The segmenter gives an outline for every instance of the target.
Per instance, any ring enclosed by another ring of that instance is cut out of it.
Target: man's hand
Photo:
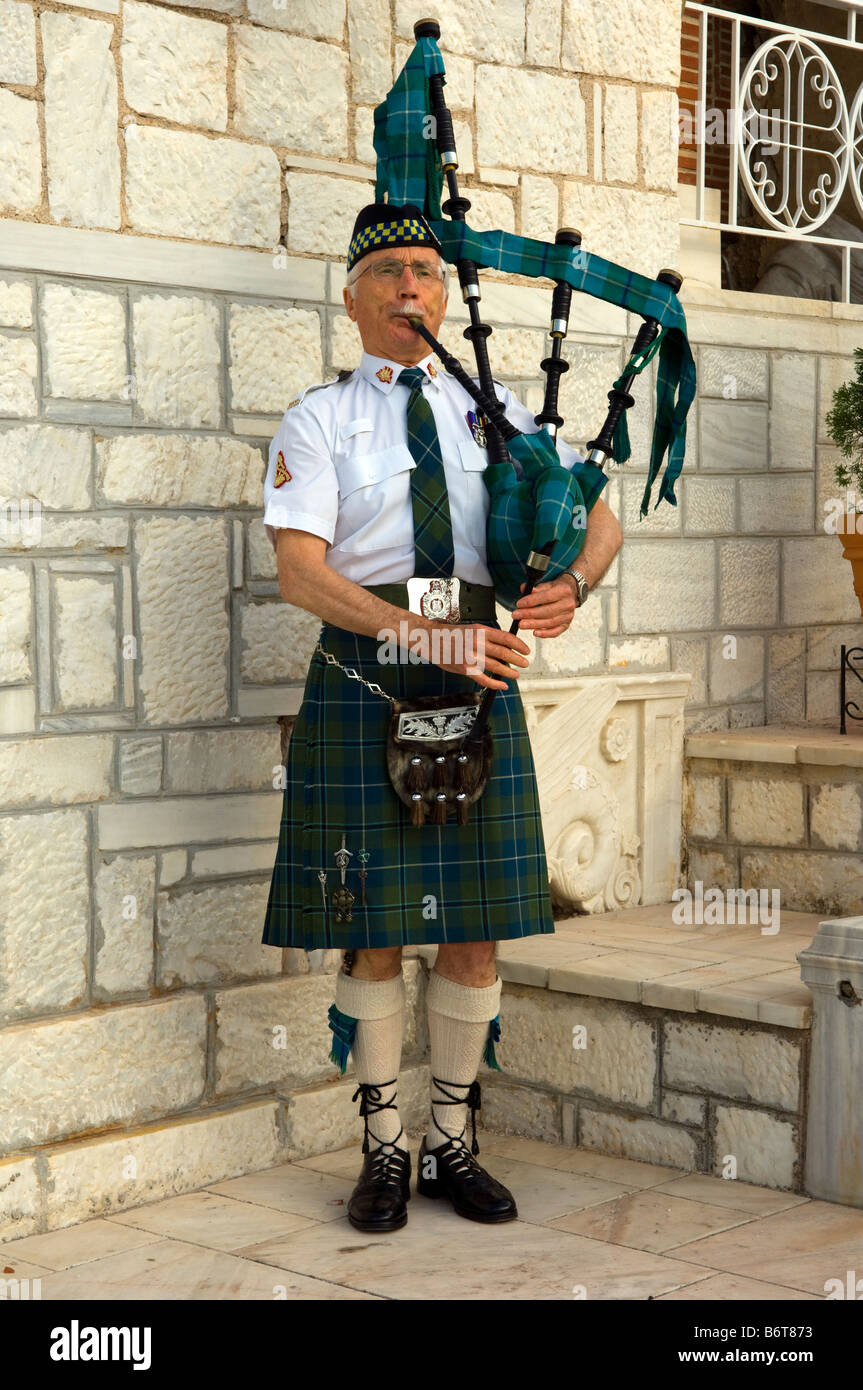
[[[520,676],[519,667],[529,667],[530,648],[518,635],[480,623],[466,624],[426,623],[426,631],[431,635],[431,662],[445,671],[461,675],[469,675],[482,687],[498,690],[508,690],[508,680]],[[445,660],[448,655],[471,658],[451,661]]]
[[[566,631],[571,624],[575,610],[579,606],[577,585],[574,576],[565,572],[553,580],[539,583],[526,597],[523,593],[512,615],[518,619],[521,627],[531,629],[537,637],[556,637]],[[520,586],[522,591],[526,588],[526,582]]]

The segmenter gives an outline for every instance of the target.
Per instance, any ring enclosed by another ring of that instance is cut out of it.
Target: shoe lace
[[[484,1171],[473,1156],[480,1152],[476,1134],[476,1110],[481,1108],[481,1084],[476,1080],[469,1084],[445,1081],[433,1076],[432,1081],[436,1087],[444,1092],[446,1099],[433,1098],[432,1103],[432,1114],[436,1105],[466,1104],[470,1112],[472,1140],[469,1152],[463,1136],[467,1126],[466,1122],[457,1136],[450,1136],[440,1150],[440,1157],[452,1156],[451,1169],[459,1176],[467,1179],[485,1175]],[[454,1096],[448,1087],[467,1090],[467,1096]],[[442,1133],[448,1133],[440,1126]]]
[[[393,1141],[382,1141],[369,1127],[369,1117],[387,1109],[397,1110],[395,1091],[390,1101],[382,1102],[383,1088],[396,1085],[396,1080],[389,1082],[375,1083],[359,1083],[351,1100],[355,1102],[360,1095],[360,1114],[364,1120],[364,1136],[362,1151],[364,1155],[370,1153],[369,1134],[376,1140],[379,1146],[372,1154],[371,1176],[376,1183],[401,1184],[405,1160],[405,1150],[396,1148],[396,1142],[404,1134],[403,1125]]]

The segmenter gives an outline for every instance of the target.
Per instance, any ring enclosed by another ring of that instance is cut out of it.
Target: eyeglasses
[[[406,269],[410,267],[419,283],[430,286],[436,281],[441,282],[444,278],[443,268],[439,262],[408,262],[398,259],[376,261],[359,273],[350,283],[354,284],[363,274],[369,273],[374,280],[394,283],[400,281]]]

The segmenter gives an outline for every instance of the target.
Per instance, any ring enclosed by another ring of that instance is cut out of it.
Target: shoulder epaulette
[[[309,393],[344,383],[354,375],[353,370],[342,369],[338,373],[337,378],[326,382],[314,384],[307,387],[293,400],[287,406],[288,410],[300,405]]]

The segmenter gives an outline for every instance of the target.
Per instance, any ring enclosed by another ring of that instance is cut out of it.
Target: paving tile
[[[676,1253],[684,1256],[685,1242],[755,1220],[750,1214],[730,1208],[672,1196],[668,1192],[651,1189],[623,1195],[581,1211],[575,1211],[546,1223],[557,1229],[570,1231],[619,1245],[662,1253],[677,1247]]]
[[[658,1185],[654,1190],[718,1206],[726,1206],[758,1216],[763,1216],[804,1204],[812,1200],[808,1196],[759,1186],[731,1179],[726,1179],[709,1174],[694,1173],[683,1176]]]
[[[812,1199],[794,1208],[764,1217],[756,1223],[687,1244],[681,1252],[687,1261],[719,1270],[797,1289],[824,1297],[826,1281],[830,1279],[846,1280],[848,1270],[854,1270],[860,1278],[863,1247],[863,1210]]]
[[[818,1296],[787,1287],[729,1274],[717,1274],[701,1282],[694,1283],[657,1297],[656,1301],[744,1301],[748,1300],[765,1301],[814,1301]]]
[[[169,1300],[183,1302],[202,1300],[291,1300],[352,1299],[364,1296],[335,1284],[284,1272],[271,1266],[221,1251],[208,1250],[181,1241],[159,1240],[135,1250],[128,1250],[51,1275],[42,1282],[42,1300],[105,1300],[109,1301],[148,1300]]]
[[[305,1217],[230,1198],[208,1191],[202,1191],[178,1196],[142,1206],[132,1211],[107,1218],[113,1222],[210,1248],[228,1251],[247,1245],[267,1235],[284,1234],[316,1224]]]
[[[293,1164],[283,1164],[272,1168],[207,1186],[207,1191],[306,1217],[314,1221],[332,1221],[344,1216],[346,1203],[355,1183],[343,1175],[333,1176]]]
[[[691,963],[678,956],[642,953],[630,950],[610,953],[591,960],[549,970],[548,989],[589,995],[640,1003],[642,981],[678,973]]]
[[[697,1010],[766,1022],[771,1021],[763,1016],[765,1009],[772,1013],[774,1022],[782,1022],[785,1026],[806,1027],[811,1019],[812,997],[807,987],[776,984],[770,975],[760,975],[747,979],[743,978],[724,984],[711,985],[698,991]]]
[[[29,1279],[40,1278],[54,1271],[49,1268],[33,1263],[17,1257],[0,1254],[0,1279]]]
[[[645,981],[642,990],[642,1003],[651,1006],[693,1012],[697,1011],[699,991],[707,987],[723,985],[736,980],[751,978],[754,969],[759,970],[759,977],[767,977],[767,972],[763,971],[764,962],[753,963],[750,958],[738,958],[731,960],[720,960],[715,965],[703,964],[657,980]],[[783,976],[788,972],[777,962],[776,975]]]
[[[350,1178],[355,1182],[359,1175],[363,1162],[360,1145],[354,1144],[328,1154],[321,1154],[297,1161],[294,1167],[307,1168],[334,1176]],[[415,1169],[415,1162],[418,1145],[412,1143],[412,1173]]]
[[[51,1232],[23,1237],[0,1245],[0,1265],[14,1263],[15,1257],[30,1258],[52,1272],[152,1243],[157,1237],[143,1230],[128,1230],[108,1220],[98,1218]]]
[[[396,1233],[376,1235],[361,1234],[334,1222],[249,1248],[242,1252],[254,1260],[397,1299],[425,1301],[437,1297],[453,1300],[569,1300],[575,1288],[583,1286],[589,1299],[646,1299],[708,1276],[683,1261],[620,1247],[518,1220],[491,1227],[465,1221],[445,1202],[412,1196],[407,1225]]]
[[[540,1163],[538,1149],[548,1149],[554,1156],[553,1166],[569,1171],[588,1174],[635,1189],[652,1187],[683,1176],[683,1170],[663,1165],[655,1165],[635,1160],[606,1155],[586,1148],[546,1145],[539,1141],[513,1136],[500,1137],[488,1136],[482,1143],[482,1160],[493,1153],[530,1162]]]
[[[484,1145],[478,1161],[496,1178],[509,1188],[516,1201],[520,1220],[534,1224],[547,1224],[557,1217],[589,1207],[632,1191],[631,1187],[591,1175],[539,1165],[499,1153],[486,1153]]]

